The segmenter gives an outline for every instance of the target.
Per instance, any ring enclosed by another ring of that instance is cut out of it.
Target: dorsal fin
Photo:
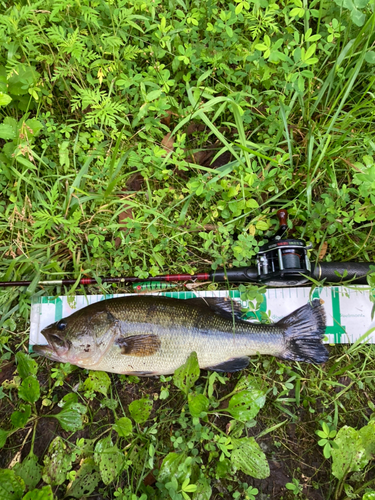
[[[199,306],[200,307],[209,307],[214,313],[223,317],[227,319],[233,319],[233,317],[238,320],[243,320],[243,315],[246,314],[241,311],[241,304],[228,298],[208,298],[202,297],[198,298],[186,299],[190,304]]]

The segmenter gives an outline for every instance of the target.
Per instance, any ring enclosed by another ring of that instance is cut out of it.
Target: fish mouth
[[[51,346],[47,345],[33,345],[32,347],[33,351],[40,355],[42,355],[54,361],[61,361],[61,358]]]

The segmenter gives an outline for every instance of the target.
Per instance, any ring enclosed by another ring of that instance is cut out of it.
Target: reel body
[[[307,277],[311,276],[311,264],[308,255],[307,250],[313,247],[311,244],[307,245],[303,240],[295,239],[283,239],[276,235],[275,239],[264,245],[260,249],[257,255],[257,264],[258,280],[271,286],[282,286],[287,283],[289,286],[300,285],[308,281]]]
[[[312,244],[307,244],[301,239],[282,239],[288,228],[287,220],[289,215],[286,210],[281,209],[276,213],[279,219],[280,225],[279,229],[269,242],[262,246],[257,255],[257,265],[258,281],[266,284],[270,286],[294,286],[306,283],[311,275],[311,266],[307,251],[308,249],[312,248]]]

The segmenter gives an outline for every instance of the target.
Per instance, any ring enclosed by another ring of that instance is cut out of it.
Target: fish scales
[[[327,359],[327,352],[322,344],[325,322],[324,311],[318,299],[304,306],[277,323],[269,325],[257,324],[242,320],[239,305],[227,299],[193,299],[183,300],[151,296],[131,296],[102,301],[88,306],[49,326],[42,332],[49,342],[49,346],[34,346],[35,351],[55,360],[69,362],[85,368],[125,374],[153,375],[169,374],[185,363],[191,352],[196,351],[200,367],[220,371],[235,371],[248,365],[248,357],[257,353],[268,354],[299,361],[322,362]]]
[[[101,369],[106,371],[127,372],[137,371],[154,372],[161,374],[171,373],[185,362],[190,353],[196,351],[201,368],[209,367],[227,361],[232,358],[247,355],[254,355],[260,349],[263,353],[272,354],[276,352],[278,345],[282,343],[282,329],[266,334],[265,325],[254,325],[244,321],[236,320],[234,328],[233,321],[216,314],[210,308],[203,317],[200,308],[192,308],[187,301],[180,300],[176,305],[153,299],[152,304],[140,311],[136,300],[124,310],[121,306],[121,302],[109,304],[108,309],[119,321],[118,326],[120,333],[125,336],[148,334],[153,334],[158,336],[161,342],[160,349],[152,355],[143,357],[133,356],[123,356],[118,349],[111,349],[101,361]],[[275,335],[279,336],[277,343]]]

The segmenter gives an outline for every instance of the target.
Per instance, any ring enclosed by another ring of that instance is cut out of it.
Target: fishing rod
[[[308,250],[312,248],[312,244],[306,244],[303,240],[283,238],[287,230],[287,220],[288,214],[286,210],[279,210],[277,214],[280,226],[276,234],[271,237],[267,243],[260,248],[256,258],[257,266],[232,268],[194,274],[178,274],[160,275],[146,278],[140,278],[132,276],[114,277],[100,277],[100,282],[111,283],[120,283],[126,286],[135,283],[203,281],[210,281],[218,283],[251,283],[265,285],[272,287],[284,287],[308,284],[310,277],[317,281],[326,281],[332,283],[349,282],[353,284],[367,284],[367,275],[372,272],[371,267],[375,268],[375,263],[357,262],[331,262],[312,264],[308,256]],[[47,280],[37,282],[36,286],[51,286],[72,285],[76,284],[77,279],[63,279],[59,280]],[[9,281],[0,283],[0,287],[19,286],[29,286],[33,281]],[[77,283],[84,286],[99,284],[98,280],[94,278],[83,278]]]

